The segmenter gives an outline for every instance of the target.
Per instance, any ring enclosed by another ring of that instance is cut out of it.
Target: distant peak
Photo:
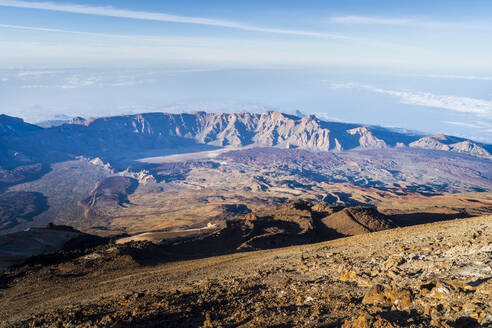
[[[309,114],[311,115],[307,115],[303,117],[301,118],[306,121],[317,120],[317,117],[313,114]]]
[[[431,136],[435,139],[440,140],[447,140],[448,138],[449,137],[443,134],[438,134]]]
[[[81,125],[85,125],[87,121],[85,118],[81,117],[75,117],[70,120],[69,124]]]
[[[304,113],[299,110],[296,110],[295,113],[295,115],[301,118],[307,115],[304,114]]]
[[[16,122],[20,123],[25,121],[21,118],[11,116],[4,114],[0,114],[0,122]]]

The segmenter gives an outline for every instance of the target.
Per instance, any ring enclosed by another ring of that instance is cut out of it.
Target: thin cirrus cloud
[[[492,76],[486,76],[466,75],[458,75],[438,74],[414,74],[409,76],[416,77],[434,78],[437,79],[449,79],[466,80],[487,81],[492,81]]]
[[[400,103],[428,107],[444,109],[464,113],[471,113],[483,117],[490,117],[492,114],[492,101],[467,97],[463,97],[448,95],[438,95],[427,92],[401,91],[384,89],[368,85],[356,83],[334,83],[330,84],[331,89],[355,88],[368,90],[374,92],[374,93],[385,94],[399,98]]]
[[[462,127],[478,129],[489,129],[492,125],[486,122],[476,122],[470,123],[466,122],[454,121],[443,121],[443,123]],[[490,132],[492,131],[487,131]]]
[[[62,12],[103,16],[143,20],[178,23],[205,25],[255,32],[315,37],[333,39],[350,39],[347,37],[339,34],[300,30],[271,28],[253,25],[232,21],[199,17],[185,16],[181,16],[157,12],[136,11],[125,9],[119,9],[111,7],[90,6],[86,5],[66,4],[58,4],[50,2],[32,2],[12,0],[0,0],[0,6],[31,9],[35,9]]]
[[[413,19],[403,18],[382,18],[362,16],[354,15],[349,16],[342,16],[332,17],[328,20],[333,23],[346,24],[365,24],[388,25],[405,25],[412,24],[417,21]]]
[[[43,27],[28,26],[20,25],[0,24],[0,28],[16,30],[24,30],[33,31],[46,32],[61,33],[74,34],[89,35],[101,37],[120,38],[134,38],[137,36],[131,36],[115,34],[99,33],[79,31],[60,29],[53,28]]]
[[[353,15],[349,15],[347,16],[336,16],[329,18],[329,22],[336,24],[355,25],[378,25],[403,26],[435,28],[443,28],[456,27],[463,28],[478,27],[482,25],[475,23],[468,22],[464,23],[459,22],[439,21],[432,21],[419,18],[394,18],[376,17]]]
[[[167,37],[159,37],[144,35],[134,35],[116,34],[102,33],[81,31],[61,29],[44,27],[32,26],[16,25],[4,24],[0,24],[0,29],[23,30],[43,32],[47,32],[69,34],[82,35],[99,37],[119,39],[126,39],[144,41],[159,41],[168,42],[174,39]],[[187,39],[182,37],[181,39]],[[187,38],[188,41],[190,38]]]

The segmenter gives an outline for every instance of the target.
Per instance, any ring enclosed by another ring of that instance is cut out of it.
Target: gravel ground
[[[375,232],[321,243],[178,262],[172,262],[155,253],[148,243],[99,247],[75,259],[47,265],[33,265],[5,272],[0,278],[0,327],[284,327],[492,327],[492,215]]]

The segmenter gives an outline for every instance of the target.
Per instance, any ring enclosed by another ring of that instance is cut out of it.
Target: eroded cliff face
[[[442,143],[438,140],[432,137],[424,137],[414,142],[410,143],[410,147],[420,148],[429,149],[433,149],[449,151],[450,147],[447,145]]]
[[[386,142],[385,141],[374,136],[370,130],[366,127],[358,127],[360,128],[351,129],[346,131],[351,135],[357,136],[359,137],[358,141],[359,145],[359,148],[364,149],[386,148],[387,146]]]
[[[129,136],[152,137],[156,138],[171,137],[180,137],[192,139],[200,143],[216,146],[231,146],[240,147],[249,145],[274,146],[307,149],[317,151],[340,151],[346,149],[360,148],[365,149],[386,147],[386,142],[374,136],[369,128],[352,124],[332,123],[322,121],[312,115],[301,118],[273,111],[269,111],[262,114],[248,113],[211,113],[199,112],[187,114],[173,114],[157,113],[97,119],[86,123],[88,131],[98,131],[104,127],[109,134],[113,130],[118,130],[120,135],[124,130]]]
[[[469,140],[454,137],[443,135],[435,135],[433,136],[424,137],[409,144],[410,147],[440,150],[471,154],[472,155],[486,157],[491,157],[491,153],[481,146],[480,145]]]
[[[466,153],[479,156],[491,156],[490,152],[481,145],[466,139],[443,135],[427,136],[405,136],[399,133],[393,133],[390,129],[376,128],[354,124],[331,122],[325,122],[311,115],[302,118],[273,111],[269,111],[261,114],[251,113],[212,113],[198,112],[181,114],[153,113],[103,118],[83,121],[89,136],[94,133],[101,134],[104,130],[108,137],[117,135],[124,139],[139,138],[150,138],[157,142],[166,142],[168,137],[174,137],[191,139],[199,143],[222,147],[227,146],[241,147],[250,145],[275,146],[286,148],[298,148],[316,151],[339,151],[353,149],[378,149],[390,147],[394,145]]]

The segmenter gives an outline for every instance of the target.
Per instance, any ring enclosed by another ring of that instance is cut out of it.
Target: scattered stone
[[[214,326],[212,322],[210,313],[208,311],[205,316],[205,320],[203,324],[203,328],[213,328]]]
[[[430,323],[433,326],[441,328],[452,328],[446,321],[439,319],[432,319]]]
[[[455,222],[446,226],[452,238],[441,239],[454,247],[440,245],[434,233],[424,229],[394,236],[405,248],[404,263],[394,253],[403,249],[396,243],[392,246],[392,232],[350,238],[351,244],[342,240],[329,243],[331,256],[326,257],[326,245],[321,244],[255,253],[244,253],[226,256],[218,263],[215,258],[190,261],[178,267],[173,263],[167,263],[163,266],[138,266],[128,260],[134,255],[127,246],[110,245],[81,254],[76,260],[50,266],[25,268],[2,274],[11,279],[2,291],[2,302],[12,302],[13,296],[24,297],[17,290],[37,283],[44,298],[53,303],[48,294],[52,291],[59,292],[54,283],[73,284],[78,291],[75,303],[63,303],[53,311],[48,310],[5,325],[11,327],[123,327],[144,326],[155,327],[157,323],[167,327],[320,327],[327,326],[391,328],[451,327],[456,328],[492,327],[492,306],[490,294],[490,249],[484,247],[484,241],[490,234],[483,228],[484,233],[474,239],[470,247],[463,235],[472,236],[477,226],[460,226]],[[93,283],[107,296],[90,300],[80,291],[87,287],[90,292]],[[432,241],[432,247],[444,249],[425,256],[421,255],[420,248]],[[111,279],[120,267],[126,268],[124,279]],[[87,261],[82,257],[95,253],[102,255],[97,260]],[[451,268],[433,264],[444,260],[454,264]],[[386,271],[382,265],[394,257],[393,262]],[[110,266],[115,262],[123,259],[121,267]],[[491,220],[480,221],[492,227]],[[365,247],[354,247],[353,240]],[[80,265],[85,271],[75,271]],[[216,270],[226,270],[218,276]],[[57,301],[66,298],[57,296]]]
[[[407,289],[398,289],[394,290],[389,290],[385,291],[385,295],[388,300],[400,310],[408,310],[412,305],[413,301],[413,297],[411,291]]]
[[[492,278],[480,283],[476,288],[476,293],[480,294],[484,294],[492,297]]]
[[[450,294],[450,286],[442,282],[438,282],[436,285],[430,292],[427,296],[429,297],[436,298],[442,298]]]
[[[386,298],[384,286],[380,285],[376,285],[369,289],[369,290],[365,295],[362,301],[363,304],[370,305],[378,305],[389,306],[391,305],[391,301]]]
[[[384,264],[384,269],[387,270],[388,270],[393,267],[398,266],[404,263],[405,263],[405,261],[402,256],[391,256]]]
[[[346,320],[342,326],[342,328],[395,328],[399,326],[394,325],[389,321],[379,316],[372,316],[366,313],[365,314],[361,314],[358,318],[352,321]]]
[[[339,280],[342,281],[352,281],[357,275],[358,274],[354,271],[349,270],[345,270],[340,273],[340,277]]]

